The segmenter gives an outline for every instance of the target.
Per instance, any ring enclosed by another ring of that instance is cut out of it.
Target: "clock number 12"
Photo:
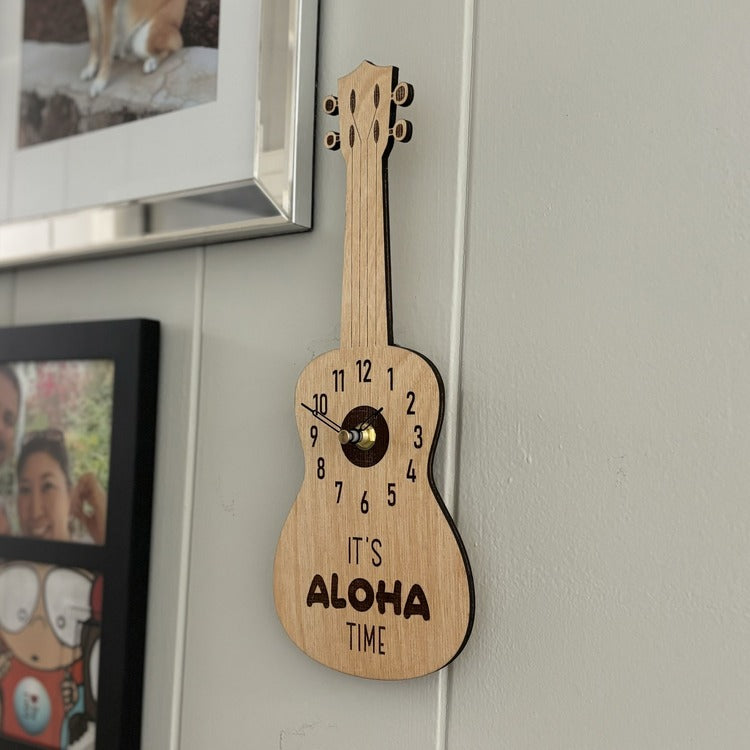
[[[370,377],[372,363],[370,359],[365,359],[363,360],[357,360],[356,363],[358,370],[358,376],[359,382],[363,382],[370,383],[371,381],[371,375]]]

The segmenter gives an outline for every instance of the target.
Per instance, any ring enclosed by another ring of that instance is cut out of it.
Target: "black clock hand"
[[[384,407],[380,407],[379,409],[373,411],[366,421],[362,423],[361,427],[359,429],[363,431],[369,428],[372,424],[376,417],[383,411]]]
[[[301,402],[301,406],[311,412],[314,417],[315,417],[325,424],[338,433],[340,433],[342,429],[341,426],[317,410]]]
[[[339,434],[339,440],[342,445],[349,443],[354,443],[366,450],[370,448],[374,443],[375,438],[374,431],[372,435],[367,434],[375,418],[383,411],[384,406],[372,412],[367,420],[357,428],[350,430],[342,429]]]

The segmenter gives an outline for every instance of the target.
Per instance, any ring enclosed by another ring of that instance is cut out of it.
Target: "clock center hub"
[[[361,450],[369,450],[375,445],[376,439],[376,433],[373,427],[364,422],[351,430],[342,429],[339,434],[339,442],[343,445],[352,443]]]
[[[374,466],[382,459],[387,450],[389,442],[389,431],[387,422],[383,416],[382,411],[368,405],[362,405],[354,408],[347,414],[342,423],[339,438],[343,452],[350,462],[360,467]]]

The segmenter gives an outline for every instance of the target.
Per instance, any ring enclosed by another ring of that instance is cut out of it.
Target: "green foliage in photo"
[[[69,456],[72,482],[86,472],[93,472],[103,487],[107,489],[109,477],[114,368],[111,361],[66,361],[62,362],[24,363],[17,367],[25,385],[25,404],[24,435],[50,428],[61,429],[65,436],[65,443]]]

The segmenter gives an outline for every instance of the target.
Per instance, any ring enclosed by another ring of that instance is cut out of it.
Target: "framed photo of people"
[[[159,323],[147,320],[122,320],[0,328],[0,750],[130,750],[139,746],[150,541],[150,530],[159,358]]]

